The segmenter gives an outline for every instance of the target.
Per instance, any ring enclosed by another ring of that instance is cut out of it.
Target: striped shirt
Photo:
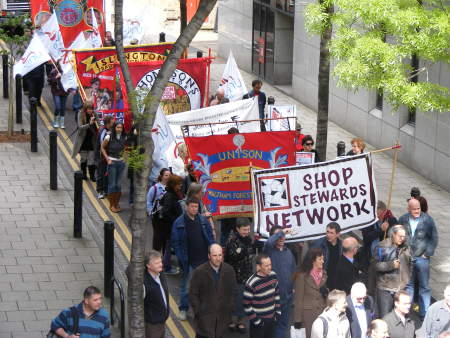
[[[246,281],[244,292],[244,310],[250,321],[251,321],[256,325],[258,325],[262,319],[269,319],[273,318],[275,314],[280,315],[281,313],[280,300],[278,286],[277,274],[273,271],[268,276],[263,277],[255,273]]]
[[[88,318],[86,318],[83,309],[82,302],[76,306],[78,312],[79,322],[78,333],[80,334],[80,338],[109,338],[111,335],[109,328],[110,327],[108,312],[103,308],[95,312]],[[51,330],[54,332],[62,327],[68,334],[74,334],[73,330],[74,320],[70,308],[66,308],[51,322]]]

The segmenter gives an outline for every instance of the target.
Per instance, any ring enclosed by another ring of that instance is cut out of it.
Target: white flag
[[[46,47],[51,57],[55,60],[59,60],[63,56],[64,52],[64,45],[62,36],[60,30],[56,14],[55,11],[38,32],[39,32],[42,42]]]
[[[85,38],[85,34],[82,30],[76,38],[65,52],[59,63],[61,67],[62,73],[61,81],[63,88],[67,91],[70,89],[76,89],[78,86],[76,78],[76,75],[71,62],[73,55],[69,50],[78,49],[88,49],[92,47],[89,40]]]
[[[241,100],[244,95],[247,94],[247,89],[244,82],[241,74],[238,68],[234,57],[232,52],[230,51],[226,66],[224,70],[219,88],[223,88],[225,92],[225,97],[232,101]]]
[[[22,57],[14,66],[13,71],[14,77],[18,74],[23,76],[42,64],[50,60],[51,58],[47,50],[40,39],[38,35],[34,34],[32,39],[28,47]]]
[[[156,153],[157,151],[163,153],[175,142],[175,138],[172,132],[172,130],[166,117],[160,106],[157,111],[154,123],[152,132],[152,136],[154,144],[154,152]]]
[[[91,8],[92,14],[92,29],[93,31],[90,35],[89,40],[92,48],[102,47],[102,42],[98,27],[98,25],[95,13],[94,12],[93,8]]]

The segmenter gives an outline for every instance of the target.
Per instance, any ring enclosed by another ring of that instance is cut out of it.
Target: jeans
[[[394,304],[393,299],[393,293],[389,291],[380,289],[376,289],[376,293],[378,309],[379,313],[378,312],[379,318],[382,318],[393,309]]]
[[[179,310],[182,311],[188,311],[189,309],[189,303],[188,294],[190,282],[190,279],[192,275],[193,268],[190,265],[187,270],[188,271],[184,270],[182,272],[182,276],[180,286],[180,299]]]
[[[168,239],[164,247],[163,254],[163,261],[164,271],[169,271],[172,269],[171,260],[171,255],[172,257],[171,250],[171,243],[170,239]]]
[[[106,160],[100,159],[97,164],[97,188],[96,188],[98,193],[103,193],[107,191],[108,183],[108,176],[106,176],[107,168]]]
[[[125,168],[125,163],[122,161],[112,161],[112,163],[107,167],[108,177],[108,189],[107,193],[109,194],[114,193],[121,192],[121,179],[123,172]]]
[[[429,258],[417,257],[413,258],[413,262],[411,278],[409,282],[406,287],[406,290],[410,295],[412,303],[414,300],[414,287],[416,279],[419,287],[419,316],[424,317],[430,305],[431,297],[431,290],[429,286],[430,266],[430,262]]]
[[[65,110],[67,98],[67,96],[63,96],[53,95],[55,110],[55,114],[54,112],[55,117],[57,116],[64,117],[65,115]]]
[[[277,320],[275,324],[275,332],[274,337],[277,338],[285,338],[289,327],[289,322],[290,316],[292,309],[293,296],[292,294],[287,298],[285,303],[281,304],[281,315]]]

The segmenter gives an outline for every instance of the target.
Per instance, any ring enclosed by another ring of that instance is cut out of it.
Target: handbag
[[[78,311],[76,307],[71,307],[70,309],[71,315],[73,319],[74,323],[72,330],[73,334],[74,334],[78,333],[79,323],[79,318]],[[46,338],[64,338],[62,337],[51,330],[50,330],[47,335]]]
[[[291,326],[290,333],[290,337],[293,338],[306,338],[306,335],[305,328],[297,329],[293,326]]]

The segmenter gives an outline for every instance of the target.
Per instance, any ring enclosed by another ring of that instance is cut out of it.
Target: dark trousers
[[[27,87],[29,94],[29,98],[34,97],[36,98],[38,103],[40,103],[40,101],[43,89],[44,83],[44,79],[38,78],[29,78],[25,77],[23,81],[24,87],[24,88]]]
[[[376,292],[378,309],[379,310],[378,315],[379,318],[382,318],[393,309],[394,304],[393,299],[393,293],[388,291],[379,289],[377,288]]]
[[[165,336],[165,323],[157,324],[155,324],[145,323],[145,337],[148,338],[164,338]]]
[[[251,323],[250,326],[250,333],[249,337],[252,338],[273,338],[275,335],[275,322],[271,319],[267,319],[269,320],[263,320],[263,322],[256,326]]]
[[[107,166],[106,162],[102,159],[101,158],[98,162],[97,167],[97,176],[96,180],[97,180],[96,188],[98,193],[107,191],[108,181],[108,179],[106,175],[107,170]]]

